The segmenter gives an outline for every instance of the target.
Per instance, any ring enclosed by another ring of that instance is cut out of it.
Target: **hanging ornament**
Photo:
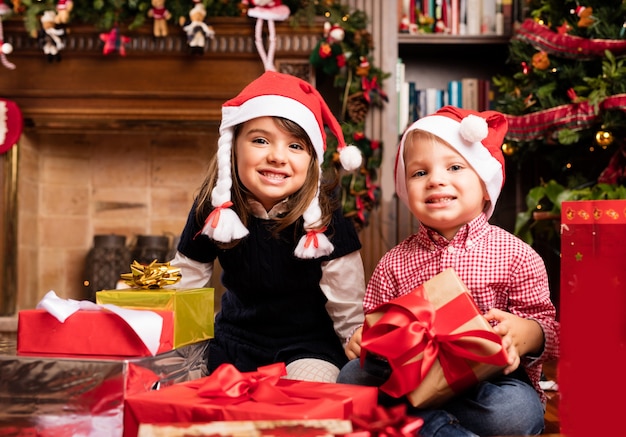
[[[189,21],[185,21],[184,17],[181,20],[182,29],[186,33],[188,46],[191,54],[196,55],[203,55],[204,53],[207,39],[211,39],[215,37],[215,32],[212,26],[207,25],[204,21],[206,14],[205,6],[201,3],[198,3],[189,11]]]
[[[567,22],[563,22],[557,29],[558,34],[563,35],[570,33],[568,32],[573,28]]]
[[[530,69],[528,65],[525,61],[522,61],[521,63],[522,71],[524,75],[528,75],[530,73]]]
[[[606,149],[613,143],[614,139],[613,135],[610,131],[601,130],[596,133],[595,137],[596,143],[604,149]]]
[[[13,49],[12,45],[8,43],[4,42],[3,30],[2,23],[4,17],[12,12],[6,5],[3,0],[0,0],[0,61],[5,68],[10,69],[15,69],[15,65],[7,60],[6,55],[12,53]]]
[[[66,33],[65,28],[57,26],[56,21],[57,13],[51,10],[45,10],[40,20],[42,27],[38,33],[38,41],[40,46],[47,58],[48,62],[59,62],[61,59],[61,51],[65,46],[65,39]]]
[[[327,75],[332,76],[336,75],[346,64],[346,56],[343,49],[342,42],[345,36],[345,30],[339,25],[326,22],[324,25],[324,38],[318,42],[316,46],[310,55],[309,60],[314,67],[320,69]]]
[[[21,135],[23,127],[23,120],[21,112],[16,103],[10,100],[0,99],[0,154],[5,153],[15,145]]]
[[[70,18],[70,13],[73,8],[73,0],[58,0],[56,7],[56,23],[61,25],[65,25],[69,22]]]
[[[592,15],[593,11],[592,7],[579,6],[578,6],[570,11],[572,14],[576,14],[579,18],[577,25],[583,28],[591,26],[595,20]]]
[[[532,58],[532,67],[538,70],[546,70],[550,65],[550,61],[548,55],[545,51],[540,51],[536,53],[535,53]]]
[[[291,12],[288,6],[283,4],[282,0],[242,0],[243,5],[250,6],[247,12],[248,16],[256,19],[255,30],[255,45],[258,53],[264,66],[265,71],[276,71],[274,60],[276,45],[276,39],[275,22],[287,20]],[[264,45],[264,41],[262,33],[265,22],[267,22],[268,34],[267,40],[268,44],[267,50]]]
[[[153,19],[153,36],[156,38],[166,37],[168,33],[167,21],[173,16],[165,6],[165,0],[151,0],[151,7],[148,11],[147,15]]]
[[[505,156],[512,156],[516,154],[518,149],[517,150],[517,146],[512,143],[506,142],[504,143],[503,143],[501,147],[502,151]]]
[[[130,38],[126,36],[122,36],[120,33],[119,28],[114,27],[107,33],[100,33],[100,39],[104,42],[103,53],[105,55],[107,55],[118,52],[122,57],[126,55],[125,45],[130,42]]]

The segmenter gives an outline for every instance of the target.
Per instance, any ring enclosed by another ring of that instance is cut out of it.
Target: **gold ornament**
[[[604,149],[608,147],[613,143],[614,139],[612,132],[601,130],[596,133],[595,140],[596,138],[596,143]]]
[[[505,142],[501,147],[503,154],[507,156],[513,156],[517,151],[517,146],[511,143]]]

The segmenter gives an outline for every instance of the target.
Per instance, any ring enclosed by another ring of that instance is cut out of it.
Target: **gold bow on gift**
[[[133,288],[151,289],[162,288],[168,285],[173,285],[182,278],[180,268],[175,267],[171,267],[169,262],[163,263],[157,263],[157,260],[152,261],[149,265],[143,265],[135,260],[131,265],[131,273],[127,273],[121,274],[121,279],[128,285]]]

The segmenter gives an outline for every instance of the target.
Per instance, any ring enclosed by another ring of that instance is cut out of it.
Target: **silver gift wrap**
[[[123,406],[125,396],[199,378],[207,375],[205,357],[208,341],[197,343],[151,357],[129,358],[103,358],[40,356],[17,355],[15,341],[0,340],[0,436],[52,436],[56,437],[95,436],[110,437],[123,436]]]

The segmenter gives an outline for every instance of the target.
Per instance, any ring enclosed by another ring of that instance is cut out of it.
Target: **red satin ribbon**
[[[476,316],[477,312],[472,298],[466,293],[462,293],[437,310],[433,306],[423,295],[423,287],[419,288],[410,293],[380,306],[374,311],[383,313],[382,317],[372,326],[366,325],[363,333],[362,346],[365,351],[374,353],[387,359],[392,369],[391,378],[380,388],[390,395],[398,397],[405,395],[417,388],[438,358],[447,382],[454,391],[459,391],[478,381],[468,361],[480,362],[499,366],[506,364],[506,358],[500,349],[494,354],[477,339],[483,339],[501,346],[500,337],[495,333],[480,329],[448,334]]]
[[[222,204],[214,208],[208,216],[205,221],[203,228],[194,235],[194,239],[199,236],[206,225],[210,223],[210,225],[213,229],[217,228],[221,213],[221,209],[227,209],[233,205],[233,201],[227,201]]]
[[[319,243],[318,239],[317,234],[325,232],[326,228],[326,227],[320,228],[322,229],[308,231],[306,235],[306,239],[304,245],[305,248],[308,248],[312,243],[315,249],[319,247]]]
[[[347,434],[343,437],[405,437],[414,436],[423,424],[423,419],[406,415],[406,404],[402,404],[386,409],[380,406],[374,409],[371,415],[363,417],[354,415],[351,419],[355,429],[352,433]]]
[[[218,222],[221,214],[221,210],[224,209],[228,208],[233,205],[232,201],[229,201],[225,202],[221,205],[214,208],[206,219],[205,224],[210,222],[213,229],[217,228]]]
[[[387,98],[386,94],[381,90],[377,83],[377,77],[373,77],[371,81],[366,78],[368,77],[363,76],[361,82],[363,92],[363,96],[368,103],[371,103],[370,91],[374,91],[380,94],[383,99]]]
[[[278,363],[261,367],[255,372],[249,372],[241,373],[232,364],[222,364],[207,378],[205,383],[199,388],[198,393],[200,397],[221,397],[236,398],[241,401],[253,400],[258,402],[262,402],[275,404],[296,403],[301,403],[291,398],[278,388],[276,384],[280,378],[286,374],[286,369],[284,363]]]

